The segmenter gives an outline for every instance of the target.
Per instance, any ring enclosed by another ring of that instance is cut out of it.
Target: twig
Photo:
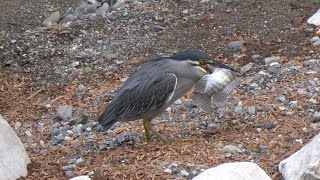
[[[27,100],[29,100],[33,98],[44,89],[42,87],[41,89],[37,91],[26,99]]]

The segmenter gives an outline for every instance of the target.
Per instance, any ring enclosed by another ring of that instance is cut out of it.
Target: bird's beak
[[[211,65],[219,68],[223,68],[228,69],[235,72],[239,73],[240,72],[231,67],[226,65],[227,64],[221,63],[221,62],[216,60],[212,60]]]

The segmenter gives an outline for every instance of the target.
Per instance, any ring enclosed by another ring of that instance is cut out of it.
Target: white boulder
[[[236,162],[234,163],[226,163],[213,168],[208,169],[203,172],[194,178],[192,179],[195,180],[246,180],[271,180],[271,179],[257,164],[250,162]]]
[[[27,164],[29,164],[30,160],[27,154],[23,144],[18,137],[14,131],[3,117],[0,114],[0,175],[1,179],[8,180],[12,180],[22,177],[20,176],[26,177],[28,173],[27,168]]]
[[[280,162],[279,166],[279,170],[281,174],[282,174],[285,180],[313,180],[320,179],[320,134],[319,134],[313,138],[312,141],[307,144],[301,149],[286,159]]]
[[[313,24],[319,26],[320,26],[320,8],[314,15],[310,17],[307,21],[309,24]]]

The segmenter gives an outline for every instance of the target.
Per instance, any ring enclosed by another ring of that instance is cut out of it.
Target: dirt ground
[[[305,28],[316,28],[306,24],[306,20],[320,8],[319,3],[313,0],[306,1],[298,0],[243,0],[189,1],[185,0],[165,1],[145,1],[137,8],[132,1],[127,2],[125,7],[114,13],[116,20],[108,21],[100,17],[91,22],[84,22],[62,30],[58,27],[40,29],[42,20],[55,10],[63,12],[66,8],[75,6],[79,1],[21,0],[2,0],[0,7],[0,55],[1,64],[0,69],[0,112],[14,128],[18,121],[23,125],[17,132],[25,145],[32,162],[29,166],[29,176],[25,179],[69,179],[61,167],[67,165],[71,157],[83,157],[87,163],[73,170],[73,176],[94,172],[93,179],[191,179],[192,175],[185,177],[177,173],[165,174],[166,163],[171,163],[170,167],[179,170],[184,169],[191,173],[227,162],[242,161],[256,162],[273,179],[281,179],[278,169],[278,163],[298,150],[316,134],[320,132],[319,129],[306,132],[302,129],[310,126],[311,117],[306,115],[306,109],[313,109],[319,112],[319,106],[301,102],[302,109],[292,116],[285,116],[276,109],[282,104],[275,99],[283,91],[289,100],[303,102],[310,96],[304,95],[294,95],[296,85],[315,78],[303,72],[299,72],[293,76],[286,76],[274,85],[275,91],[260,91],[256,97],[243,86],[233,94],[227,110],[233,110],[239,100],[246,106],[256,106],[259,112],[247,123],[241,123],[245,115],[237,115],[233,112],[227,113],[218,124],[222,126],[213,132],[205,129],[213,120],[198,109],[186,107],[188,96],[184,97],[182,105],[172,107],[172,112],[167,112],[155,121],[158,130],[176,143],[165,145],[155,138],[151,144],[144,144],[142,123],[140,121],[129,123],[118,124],[110,134],[96,133],[74,137],[62,144],[46,145],[52,137],[51,127],[56,124],[62,126],[55,113],[59,106],[65,104],[73,105],[75,115],[85,114],[93,122],[122,83],[122,79],[129,75],[147,59],[156,55],[169,54],[186,49],[202,49],[223,62],[231,64],[238,68],[251,62],[255,64],[251,76],[266,68],[263,59],[270,56],[280,56],[283,64],[289,62],[299,66],[306,60],[318,57],[319,48],[311,46],[308,40],[316,32],[307,32]],[[112,149],[98,151],[100,144],[124,134],[138,137],[140,143],[123,143]],[[245,152],[228,157],[215,145],[220,142],[239,145],[244,148]],[[239,39],[244,45],[241,50],[230,50],[226,44]],[[152,30],[156,24],[167,28],[164,32],[156,33]],[[270,130],[263,128],[266,122],[273,122],[276,126]],[[79,62],[80,66],[70,69],[70,63]],[[85,85],[86,89],[79,94],[79,84]],[[267,150],[261,151],[261,145],[267,146]],[[25,135],[27,130],[32,132],[32,136]],[[4,63],[9,60],[13,61],[10,66]],[[190,10],[186,14],[180,13],[186,9]],[[260,55],[260,58],[252,58],[253,55]],[[257,132],[257,128],[262,128],[261,132]],[[87,72],[86,67],[93,68]],[[107,60],[109,54],[114,55]]]

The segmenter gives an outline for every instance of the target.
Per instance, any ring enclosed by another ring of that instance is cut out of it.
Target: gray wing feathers
[[[156,75],[153,77],[149,77],[147,76],[138,80],[138,81],[131,84],[127,83],[123,87],[109,105],[104,113],[106,118],[102,118],[98,121],[102,124],[106,124],[115,119],[123,119],[127,118],[129,119],[133,117],[138,116],[150,111],[159,109],[167,102],[174,92],[176,86],[177,80],[176,76],[171,73],[164,73],[166,74]]]

